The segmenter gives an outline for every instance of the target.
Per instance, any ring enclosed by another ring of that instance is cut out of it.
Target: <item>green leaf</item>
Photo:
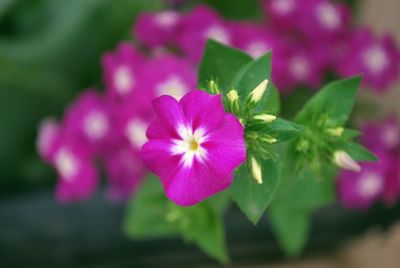
[[[342,145],[340,149],[341,149],[347,152],[354,160],[358,161],[373,162],[378,160],[378,158],[371,152],[368,149],[361,145],[353,142],[347,142]]]
[[[207,43],[202,61],[199,68],[199,73],[198,75],[199,79],[198,83],[200,88],[207,90],[211,80],[215,81],[224,95],[231,89],[230,86],[236,74],[243,65],[253,60],[249,55],[241,51],[224,45],[210,39]]]
[[[278,118],[272,122],[267,129],[267,133],[271,135],[279,141],[285,141],[294,138],[298,136],[304,131],[304,127],[300,125],[294,123],[280,118]]]
[[[221,216],[227,205],[227,195],[221,193],[195,206],[189,207],[181,207],[174,204],[165,197],[163,189],[159,180],[152,176],[144,182],[134,198],[129,202],[124,222],[124,231],[127,236],[138,239],[149,238],[154,238],[162,236],[169,236],[181,234],[184,239],[194,243],[206,253],[222,263],[227,263],[229,259],[226,248],[222,220]]]
[[[324,127],[336,127],[343,126],[348,119],[353,108],[358,88],[362,79],[358,77],[336,81],[329,84],[324,87],[309,101],[307,103],[296,117],[296,122],[302,124],[310,124],[310,122],[315,122],[322,118],[326,120],[324,123]]]
[[[189,241],[193,242],[205,252],[222,263],[227,263],[229,260],[226,247],[222,221],[221,218],[213,208],[206,203],[201,203],[193,207],[180,208],[185,216],[183,219],[183,223],[181,226],[181,231],[184,238]]]
[[[244,105],[246,100],[251,91],[259,85],[263,80],[268,79],[269,81],[268,87],[262,98],[255,111],[264,111],[272,114],[276,114],[279,110],[279,96],[276,90],[272,84],[270,80],[271,70],[271,52],[265,54],[259,58],[248,63],[241,68],[238,72],[230,87],[236,89],[241,97],[242,105]]]
[[[156,178],[152,177],[144,182],[135,196],[128,204],[123,227],[126,235],[133,238],[146,238],[176,235],[180,233],[177,225],[172,224],[166,220],[166,216],[169,210],[169,203],[164,195],[161,183]]]
[[[270,159],[265,160],[260,160],[261,164],[263,180],[263,184],[258,184],[251,175],[246,165],[242,165],[236,172],[234,181],[230,189],[232,197],[238,206],[252,223],[255,224],[259,221],[267,207],[271,202],[278,184],[278,166],[276,162]]]
[[[310,214],[306,211],[289,209],[283,206],[273,204],[269,211],[269,216],[278,239],[286,254],[292,257],[298,256],[301,252],[306,244],[310,228]]]

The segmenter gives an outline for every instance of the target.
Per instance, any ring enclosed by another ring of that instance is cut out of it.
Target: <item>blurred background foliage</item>
[[[137,14],[144,11],[162,9],[167,1],[157,0],[13,0],[0,0],[0,7],[0,194],[10,194],[28,189],[32,190],[52,185],[55,181],[55,175],[52,170],[40,161],[35,151],[35,142],[37,127],[41,119],[47,116],[59,116],[76,94],[87,87],[101,87],[100,57],[105,51],[113,49],[118,42],[131,38],[131,28]],[[201,2],[209,4],[218,10],[221,14],[230,19],[257,19],[261,17],[261,11],[257,0],[236,1],[228,0],[203,0],[201,1],[188,1],[183,8],[187,9]],[[351,0],[352,5],[356,1]]]

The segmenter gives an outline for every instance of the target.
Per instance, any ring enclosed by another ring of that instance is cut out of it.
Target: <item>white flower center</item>
[[[181,139],[174,139],[173,142],[174,144],[171,149],[171,152],[176,155],[182,155],[182,159],[184,166],[189,167],[192,165],[194,158],[201,160],[206,154],[206,150],[200,145],[207,139],[204,133],[204,129],[200,128],[194,131],[189,127],[181,126],[178,128],[178,132]]]
[[[389,63],[388,57],[386,53],[381,47],[376,45],[366,50],[363,55],[363,59],[366,66],[372,73],[377,74],[381,73],[387,66]]]
[[[139,119],[133,119],[128,122],[128,123],[125,130],[125,134],[129,141],[130,141],[131,145],[138,149],[141,148],[144,143],[146,143],[147,139],[146,134],[146,130],[148,126],[148,124]]]
[[[55,157],[55,166],[57,170],[61,176],[62,179],[69,181],[71,181],[77,173],[79,167],[79,163],[75,157],[68,149],[64,148],[63,148],[58,151],[58,152]]]
[[[177,22],[179,17],[177,13],[172,11],[165,11],[160,13],[155,16],[155,21],[157,25],[163,28],[170,28],[174,26]]]
[[[135,80],[128,67],[124,66],[120,66],[115,73],[114,80],[114,87],[115,85],[117,91],[122,95],[124,95],[128,93],[134,85],[135,84]]]
[[[91,113],[85,118],[84,123],[84,131],[88,138],[92,140],[97,140],[103,138],[106,134],[109,128],[108,121],[104,113],[96,111]]]
[[[272,2],[272,6],[271,7],[274,11],[280,15],[286,15],[290,13],[295,7],[295,2],[292,0],[276,0]]]
[[[334,30],[340,27],[341,21],[338,11],[334,6],[328,3],[324,3],[326,4],[319,5],[316,10],[316,15],[318,19],[323,27],[330,30]]]
[[[171,76],[165,81],[161,83],[156,86],[156,89],[158,96],[164,95],[168,95],[172,96],[176,99],[179,100],[188,90],[186,86],[182,80],[177,76]]]
[[[370,173],[365,173],[360,179],[358,185],[358,190],[360,195],[367,198],[372,197],[379,193],[383,187],[381,175],[375,173],[369,172]]]
[[[300,80],[304,80],[308,77],[310,73],[309,62],[303,57],[294,57],[291,61],[289,65],[289,72],[296,78]]]
[[[206,38],[215,40],[221,43],[225,44],[229,44],[230,42],[230,37],[228,33],[224,28],[219,25],[213,25],[206,30],[205,34]]]
[[[383,130],[382,134],[382,138],[387,147],[392,148],[393,148],[398,145],[398,144],[400,140],[400,131],[398,127],[391,125],[387,125]]]
[[[247,46],[246,50],[253,58],[257,58],[263,55],[265,52],[271,48],[264,42],[260,41],[254,41],[256,42],[252,42]]]

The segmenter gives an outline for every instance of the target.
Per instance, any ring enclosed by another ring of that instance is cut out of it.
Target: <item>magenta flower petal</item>
[[[179,130],[179,126],[185,125],[186,123],[182,109],[177,100],[170,96],[165,95],[156,99],[152,102],[156,113],[161,122],[167,132],[168,131],[171,135],[178,135]]]
[[[190,206],[198,203],[208,197],[229,187],[232,182],[232,175],[228,175],[224,177],[218,177],[217,173],[214,173],[205,163],[195,159],[192,163],[191,167],[182,166],[179,170],[170,180],[168,184],[163,182],[167,197],[180,206]]]
[[[235,168],[245,161],[246,156],[245,147],[243,143],[244,132],[239,130],[243,129],[242,126],[235,116],[229,114],[225,115],[223,124],[219,128],[208,135],[208,141],[205,140],[204,147],[207,151],[206,162],[211,169],[221,177],[229,176]],[[230,157],[225,157],[230,154]]]
[[[229,187],[232,181],[233,170],[245,161],[244,129],[236,117],[223,111],[221,96],[215,96],[196,90],[189,93],[178,103],[174,98],[167,96],[160,97],[152,101],[158,117],[151,125],[147,133],[149,140],[142,148],[141,156],[146,166],[160,178],[167,196],[178,205],[186,206],[193,205]]]
[[[40,123],[39,130],[36,147],[39,154],[43,160],[49,163],[51,162],[54,155],[54,148],[57,138],[59,135],[59,131],[60,127],[58,123],[58,122],[51,118],[47,119],[45,119]]]
[[[185,96],[185,100],[181,100],[180,104],[185,114],[186,118],[188,118],[194,128],[204,128],[206,133],[217,128],[222,123],[225,114],[223,108],[221,95],[211,96],[213,97],[205,96],[209,94],[199,90],[193,90]]]

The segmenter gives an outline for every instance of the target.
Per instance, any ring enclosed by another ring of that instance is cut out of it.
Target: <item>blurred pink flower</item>
[[[154,13],[143,13],[139,15],[136,22],[134,26],[134,35],[144,44],[150,47],[166,46],[173,43],[176,33],[177,26],[179,25],[181,18],[181,14],[176,11],[170,10],[165,10],[165,11]]]
[[[151,100],[162,95],[170,95],[179,100],[184,95],[191,89],[196,86],[197,79],[195,67],[187,60],[173,55],[164,55],[148,61],[144,64],[138,85],[138,87],[142,89],[141,94],[142,94],[149,98],[147,101],[149,105]]]
[[[77,139],[83,144],[89,148],[92,155],[99,154],[111,137],[111,124],[109,116],[109,112],[104,98],[101,93],[93,89],[88,89],[81,93],[77,99],[69,106],[64,115],[64,118],[62,124],[62,129],[65,137]]]
[[[177,45],[190,59],[196,62],[199,62],[202,56],[207,39],[212,39],[224,44],[229,45],[232,43],[232,35],[231,30],[227,22],[222,19],[217,12],[207,6],[199,5],[187,14],[185,16],[178,27],[176,39]]]
[[[156,120],[148,127],[147,134],[149,141],[142,147],[141,156],[147,167],[160,178],[165,190],[167,197],[178,205],[187,206],[193,205],[229,187],[232,182],[233,170],[246,160],[244,137],[244,129],[236,117],[223,111],[221,95],[214,96],[199,90],[188,92],[179,102],[171,96],[161,96],[152,102],[157,115]]]
[[[117,48],[115,52],[110,52],[105,54],[102,59],[103,76],[103,80],[106,86],[107,96],[115,101],[120,101],[130,96],[135,90],[139,73],[145,57],[135,49],[132,44],[126,43],[121,43]]]
[[[350,39],[345,46],[342,56],[338,62],[336,68],[338,73],[343,76],[362,75],[365,86],[370,86],[377,90],[386,90],[392,85],[394,81],[398,79],[400,67],[400,51],[396,44],[391,36],[387,35],[380,39],[376,39],[370,30],[366,29],[360,29],[351,34]]]

